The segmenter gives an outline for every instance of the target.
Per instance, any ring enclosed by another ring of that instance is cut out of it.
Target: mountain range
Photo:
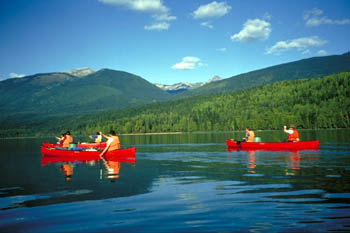
[[[108,69],[102,69],[96,72],[89,68],[81,68],[69,71],[37,74],[20,78],[8,79],[0,82],[0,116],[6,116],[20,114],[48,115],[63,114],[78,114],[125,108],[144,104],[194,96],[236,91],[248,88],[285,80],[292,80],[308,78],[313,78],[346,71],[350,71],[350,52],[346,54],[311,58],[270,67],[223,79],[216,77],[204,83],[181,83],[170,85],[153,84],[139,76],[127,72]]]
[[[170,85],[157,83],[153,84],[155,85],[159,88],[171,94],[176,94],[189,90],[197,88],[209,83],[221,80],[223,79],[218,76],[215,76],[206,82],[198,82],[194,83],[186,82],[181,82]],[[83,77],[94,73],[96,72],[92,69],[88,67],[83,67],[79,68],[66,71],[63,72],[74,76],[81,77]]]
[[[103,69],[85,76],[75,76],[66,72],[59,72],[43,74],[38,74],[21,78],[9,79],[0,82],[0,113],[5,115],[11,113],[43,113],[47,114],[66,113],[79,113],[100,111],[123,108],[156,101],[168,100],[172,95],[158,88],[144,79],[140,77],[126,72],[107,69]]]
[[[230,92],[263,85],[286,80],[293,80],[309,78],[315,78],[341,72],[350,71],[350,51],[341,55],[337,55],[317,57],[310,58],[274,66],[234,76],[220,81],[209,83],[193,90],[175,95],[182,98],[186,97]]]
[[[65,71],[63,72],[66,73],[79,77],[82,77],[95,73],[95,71],[88,67],[82,67],[80,68],[75,69],[71,70]]]
[[[215,76],[206,82],[195,82],[197,83],[182,82],[176,83],[172,85],[160,84],[156,83],[155,85],[161,89],[165,90],[166,91],[171,94],[177,94],[190,90],[200,87],[206,84],[221,80],[223,79],[218,76]]]

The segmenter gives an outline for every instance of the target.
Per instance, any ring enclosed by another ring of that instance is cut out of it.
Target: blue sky
[[[125,71],[138,75],[153,83],[172,84],[179,82],[199,82],[206,81],[216,75],[225,78],[270,66],[316,56],[342,54],[350,51],[350,0],[244,0],[211,1],[200,0],[42,0],[0,0],[0,80],[34,74],[68,70],[81,67],[89,67],[95,70],[106,68]]]

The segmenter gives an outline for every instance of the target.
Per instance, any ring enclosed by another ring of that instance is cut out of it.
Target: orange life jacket
[[[288,141],[299,141],[299,135],[297,130],[293,129],[293,133],[292,134],[288,134]]]
[[[62,147],[68,148],[69,146],[69,144],[73,142],[73,137],[71,135],[67,135],[66,134],[65,139],[63,143],[63,146]]]
[[[254,142],[254,139],[255,135],[254,131],[249,131],[249,136],[247,140],[247,142]]]
[[[120,149],[120,144],[119,137],[117,136],[111,136],[112,140],[113,139],[108,149],[108,151],[112,151],[115,150]]]

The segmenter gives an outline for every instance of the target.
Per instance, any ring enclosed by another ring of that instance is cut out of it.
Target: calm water
[[[0,232],[205,232],[301,232],[350,231],[350,130],[325,130],[321,131],[300,131],[303,140],[319,139],[321,144],[319,151],[279,152],[251,151],[239,151],[227,152],[225,138],[243,138],[243,132],[234,133],[214,133],[171,135],[120,136],[123,147],[136,145],[136,163],[105,164],[101,161],[86,163],[51,163],[43,164],[41,160],[40,145],[43,140],[53,142],[52,138],[32,139],[1,139],[0,192]],[[281,140],[286,137],[281,131],[255,132],[265,141]]]

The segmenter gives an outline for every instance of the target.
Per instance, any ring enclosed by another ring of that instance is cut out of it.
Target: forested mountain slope
[[[64,73],[57,73],[39,74],[22,78],[10,79],[0,82],[0,113],[3,115],[26,114],[77,114],[89,112],[118,109],[141,104],[170,99],[170,94],[158,88],[141,77],[126,72],[104,69],[83,77],[79,77]]]
[[[30,125],[22,125],[19,134],[35,134],[39,135],[56,134],[69,129],[75,134],[90,134],[101,130],[106,132],[113,128],[119,133],[160,132],[183,131],[222,131],[241,130],[248,126],[254,129],[281,129],[282,125],[294,123],[298,128],[350,128],[350,71],[318,78],[278,82],[260,87],[247,89],[237,92],[189,98],[175,101],[161,102],[138,107],[129,108],[122,111],[112,111],[91,115],[82,115],[68,119],[48,119],[47,121]],[[3,129],[2,133],[7,132],[14,133]]]
[[[205,85],[201,87],[178,94],[176,97],[179,98],[217,93],[223,93],[240,90],[247,88],[259,86],[279,81],[288,80],[293,80],[309,78],[315,78],[336,73],[350,71],[350,52],[340,55],[336,55],[310,58],[284,64],[274,66],[242,74]]]

